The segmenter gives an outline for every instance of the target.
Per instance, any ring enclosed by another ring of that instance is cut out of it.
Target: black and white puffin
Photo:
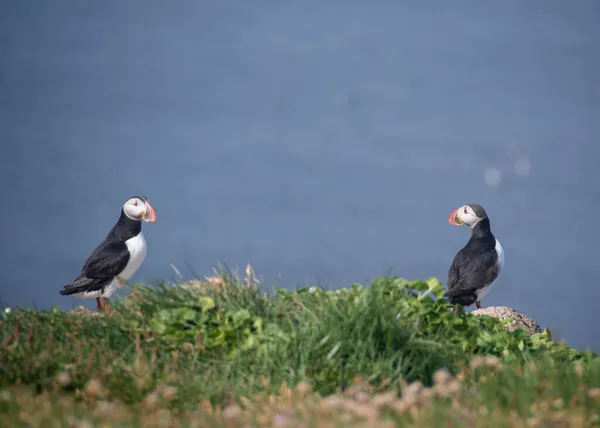
[[[60,291],[60,295],[74,295],[85,299],[96,298],[98,311],[109,310],[108,299],[131,278],[144,261],[147,251],[146,241],[142,232],[142,220],[146,222],[156,222],[156,213],[145,196],[132,196],[122,206],[121,214],[117,222],[105,238],[95,249],[86,261],[79,276]],[[100,298],[104,298],[104,308],[101,303]]]
[[[488,216],[483,207],[478,204],[467,204],[453,211],[450,215],[448,220],[450,224],[457,226],[466,225],[471,229],[471,237],[466,245],[456,255],[449,270],[447,288],[444,296],[449,298],[451,303],[463,306],[469,306],[475,303],[477,308],[481,308],[481,301],[490,290],[498,278],[504,263],[504,252],[500,243],[492,233]]]

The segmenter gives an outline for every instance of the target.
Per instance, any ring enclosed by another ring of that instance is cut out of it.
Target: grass
[[[348,288],[327,292],[315,287],[289,292],[264,293],[250,269],[245,278],[225,274],[181,285],[135,286],[129,296],[114,303],[111,313],[15,310],[0,317],[0,426],[133,426],[199,426],[294,426],[309,427],[364,426],[508,426],[600,426],[600,358],[592,352],[582,352],[552,341],[548,331],[530,336],[523,331],[508,332],[499,321],[484,316],[477,318],[461,310],[450,312],[448,303],[440,298],[444,289],[437,280],[409,281],[399,278],[377,278],[367,286],[355,284]]]

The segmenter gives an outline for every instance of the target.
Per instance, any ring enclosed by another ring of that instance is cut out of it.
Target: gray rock
[[[540,326],[536,321],[517,311],[509,307],[503,306],[493,306],[472,311],[471,313],[476,316],[486,315],[492,317],[502,320],[509,318],[514,318],[509,323],[505,324],[505,328],[510,331],[514,331],[518,328],[522,328],[531,334],[543,332]]]

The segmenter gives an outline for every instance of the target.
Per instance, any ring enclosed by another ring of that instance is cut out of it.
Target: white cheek
[[[124,208],[125,213],[129,218],[133,219],[137,219],[140,217],[141,211],[142,211],[140,207],[131,205],[126,205]]]
[[[471,213],[469,213],[468,216],[468,224],[471,226],[469,227],[473,227],[482,220],[480,219],[475,215]]]

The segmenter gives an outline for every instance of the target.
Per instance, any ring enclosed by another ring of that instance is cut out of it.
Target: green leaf
[[[430,292],[435,295],[438,299],[442,298],[445,291],[443,284],[436,278],[432,277],[428,279],[427,278],[426,283],[428,287],[428,292]]]
[[[155,332],[159,334],[163,334],[167,331],[167,326],[162,322],[156,319],[152,319],[150,322],[150,328]]]
[[[251,315],[249,311],[247,309],[243,309],[234,313],[232,320],[235,327],[239,327],[241,326],[247,321],[251,319]]]
[[[258,331],[262,331],[263,327],[263,319],[260,317],[256,317],[253,322],[253,327]]]
[[[342,344],[342,342],[338,342],[331,350],[328,354],[326,358],[328,359],[326,360],[331,360],[336,355],[340,348]]]
[[[201,308],[202,312],[202,313],[206,313],[209,310],[215,308],[215,303],[213,299],[209,297],[205,296],[200,296],[202,297],[199,297],[196,303]]]

